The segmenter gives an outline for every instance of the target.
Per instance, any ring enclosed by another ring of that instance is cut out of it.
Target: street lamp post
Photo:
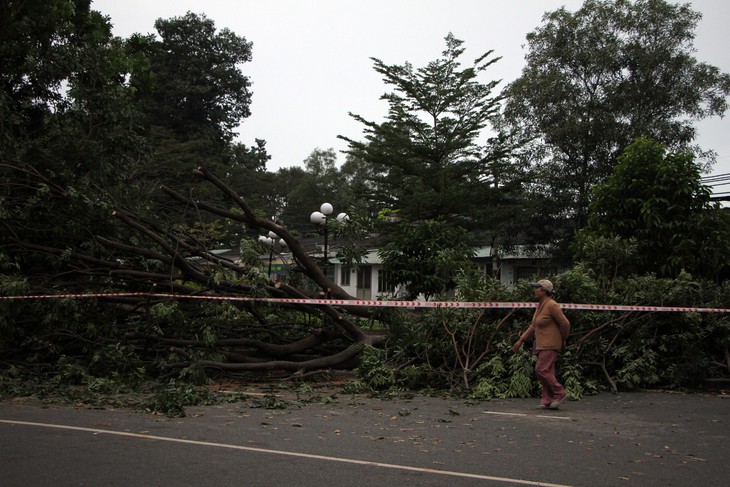
[[[310,216],[310,221],[316,225],[323,225],[324,245],[324,257],[325,269],[327,268],[328,262],[328,228],[327,224],[329,217],[334,211],[333,206],[329,203],[323,203],[318,211],[313,212]],[[346,213],[339,213],[335,219],[339,222],[344,222],[350,219]]]
[[[270,230],[268,236],[259,236],[258,241],[264,244],[269,246],[270,250],[269,260],[268,265],[268,275],[269,279],[271,278],[273,255],[274,251],[274,247],[277,245],[282,249],[286,247],[286,242],[282,239],[277,239],[278,235],[274,232]]]

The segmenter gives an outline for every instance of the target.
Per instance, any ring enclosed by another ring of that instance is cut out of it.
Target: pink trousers
[[[537,361],[535,367],[535,371],[542,388],[541,405],[548,406],[554,400],[562,398],[566,394],[564,388],[557,380],[555,366],[559,351],[555,350],[537,350]]]

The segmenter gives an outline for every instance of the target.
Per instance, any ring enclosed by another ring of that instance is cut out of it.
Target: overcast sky
[[[540,25],[543,13],[564,6],[573,12],[583,4],[582,0],[299,0],[94,0],[91,7],[111,17],[115,35],[125,37],[133,33],[153,33],[155,19],[184,15],[188,11],[205,14],[215,22],[217,28],[228,28],[253,43],[253,61],[241,67],[253,84],[252,115],[239,127],[239,140],[251,145],[256,137],[265,139],[272,159],[266,167],[270,170],[300,164],[315,148],[344,150],[347,145],[336,137],[341,134],[357,140],[361,138],[362,126],[348,116],[348,112],[360,114],[369,120],[382,121],[388,105],[378,99],[387,89],[380,77],[372,68],[371,56],[390,64],[409,62],[418,67],[438,58],[445,47],[443,38],[450,32],[465,42],[464,65],[488,50],[503,58],[485,72],[483,80],[502,79],[500,88],[520,75],[524,62],[526,34]],[[723,0],[696,0],[690,2],[702,15],[695,42],[697,58],[730,73],[730,34],[726,26],[730,16],[730,2]],[[730,117],[698,123],[700,146],[717,151],[718,161],[711,173],[730,173]]]

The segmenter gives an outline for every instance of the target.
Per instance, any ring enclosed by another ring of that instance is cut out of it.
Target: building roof
[[[518,245],[505,249],[501,247],[494,248],[490,246],[484,246],[475,248],[475,259],[485,259],[495,257],[494,252],[497,251],[497,257],[501,259],[548,259],[552,257],[545,246],[536,246]]]
[[[498,248],[494,249],[499,252],[498,257],[501,259],[549,259],[551,256],[544,247],[537,248],[530,246],[514,246],[508,251],[502,251]],[[375,265],[382,264],[383,261],[379,254],[377,249],[370,249],[364,254],[361,264],[366,265]],[[483,246],[474,248],[474,259],[489,259],[494,257],[493,252],[493,247],[489,246]],[[335,257],[329,259],[332,264],[342,264],[343,260]]]
[[[364,255],[362,259],[361,264],[370,265],[377,265],[383,263],[382,259],[379,255],[378,250],[372,249],[367,251]],[[336,257],[329,259],[331,263],[338,264],[344,263],[343,260]]]

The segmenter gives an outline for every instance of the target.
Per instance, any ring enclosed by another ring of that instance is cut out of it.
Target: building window
[[[348,266],[342,265],[340,271],[340,285],[343,286],[349,286],[350,284],[350,280],[351,268]]]
[[[325,275],[329,280],[334,282],[335,276],[335,272],[334,265],[329,264],[331,265],[325,265]]]
[[[359,266],[357,273],[357,279],[356,298],[361,299],[366,299],[368,300],[372,298],[372,284],[371,282],[372,270],[371,266]]]
[[[395,285],[393,284],[389,274],[387,270],[383,269],[378,269],[378,284],[377,288],[379,293],[389,293],[391,294],[395,292]]]

